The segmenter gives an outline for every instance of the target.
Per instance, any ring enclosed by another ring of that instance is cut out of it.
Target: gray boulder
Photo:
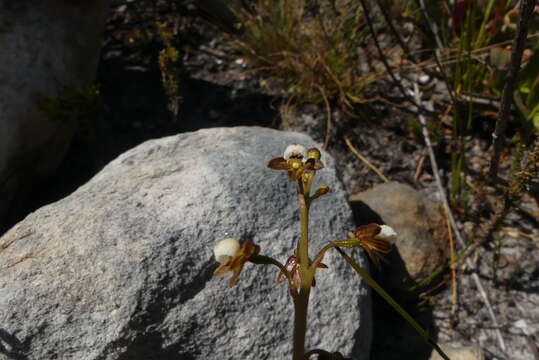
[[[68,1],[40,0],[24,1],[0,0],[0,207],[0,231],[6,219],[17,210],[17,206],[36,184],[55,170],[63,159],[77,126],[77,121],[63,121],[51,118],[41,110],[45,99],[56,99],[65,87],[76,92],[83,91],[84,87],[94,81],[108,6],[108,0],[87,1],[73,0]]]
[[[299,217],[297,209],[295,184],[287,180],[286,173],[265,168],[269,159],[280,156],[288,143],[301,143],[308,147],[317,145],[305,135],[255,127],[241,127],[204,130],[146,142],[115,159],[90,181],[66,198],[40,209],[15,226],[0,239],[0,359],[161,359],[291,359],[293,308],[287,286],[276,283],[277,271],[272,267],[246,264],[236,287],[228,288],[224,279],[211,279],[217,265],[212,254],[213,245],[222,238],[251,239],[262,247],[261,253],[285,262],[299,236]],[[307,339],[309,348],[315,347],[350,355],[355,359],[368,359],[371,337],[370,293],[366,285],[333,251],[323,261],[330,267],[318,271],[317,282],[311,298]],[[318,185],[330,185],[332,191],[313,204],[311,216],[312,254],[330,239],[341,239],[355,226],[342,184],[337,178],[333,159],[323,151],[326,168],[318,173]],[[349,251],[362,266],[367,266],[362,251]]]

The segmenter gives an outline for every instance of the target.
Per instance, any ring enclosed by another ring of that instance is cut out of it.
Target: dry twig
[[[494,133],[492,134],[493,138],[493,153],[490,164],[489,175],[491,181],[497,177],[499,159],[504,143],[504,134],[507,126],[507,122],[511,106],[513,93],[517,74],[520,68],[525,42],[528,30],[528,23],[534,10],[536,0],[521,0],[519,9],[520,15],[520,19],[518,23],[515,38],[513,42],[510,67],[505,79],[501,101],[501,105]]]
[[[418,180],[420,175],[423,170],[426,157],[425,155],[422,155],[419,160],[414,176],[414,181],[416,184]]]
[[[445,208],[446,221],[449,241],[450,249],[450,258],[451,280],[452,280],[451,285],[452,302],[451,303],[451,313],[454,317],[457,313],[458,301],[457,285],[456,270],[457,266],[456,261],[456,253],[454,241],[451,226],[449,219],[449,216],[447,212],[447,208]]]
[[[371,163],[369,162],[367,158],[362,155],[353,145],[349,139],[348,137],[344,136],[344,139],[347,145],[352,152],[362,161],[372,170],[385,182],[389,182],[389,179],[376,167]]]

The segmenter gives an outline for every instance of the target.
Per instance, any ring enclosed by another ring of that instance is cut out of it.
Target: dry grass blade
[[[331,108],[327,97],[323,88],[319,86],[318,87],[320,92],[323,98],[326,109],[326,117],[327,115],[326,124],[326,135],[325,140],[323,146],[324,150],[325,148],[326,150],[329,143],[331,130]]]
[[[448,213],[445,207],[445,212],[449,243],[450,247],[450,258],[451,280],[451,293],[452,297],[451,308],[451,314],[456,317],[458,305],[458,295],[457,291],[458,287],[457,285],[456,268],[457,267],[456,260],[456,251],[450,222]]]
[[[424,164],[426,157],[425,155],[422,155],[419,160],[416,169],[414,176],[414,182],[417,183],[417,181],[418,181],[422,171],[423,171],[424,165]]]
[[[344,139],[347,145],[352,152],[372,170],[385,182],[389,182],[389,179],[376,167],[371,163],[369,162],[367,158],[362,155],[353,145],[349,139],[349,138],[345,136]]]

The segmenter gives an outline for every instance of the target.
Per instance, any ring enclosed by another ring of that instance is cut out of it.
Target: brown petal
[[[233,270],[233,274],[229,280],[228,282],[228,286],[231,287],[235,285],[239,276],[240,276],[242,270],[244,265],[244,262],[240,262],[235,266]]]
[[[379,237],[375,237],[364,241],[360,241],[361,245],[363,245],[363,247],[368,247],[376,251],[381,252],[386,254],[390,252],[392,247],[392,246],[390,242],[384,239]]]
[[[374,223],[370,223],[370,224],[360,226],[357,230],[353,232],[354,236],[359,240],[365,239],[368,238],[372,238],[379,234],[381,230],[381,228],[378,224]]]
[[[215,269],[213,276],[213,277],[218,278],[225,276],[229,271],[231,271],[229,263],[225,263],[220,265]]]
[[[364,247],[372,261],[378,269],[379,270],[381,270],[381,264],[380,260],[384,261],[384,262],[388,263],[388,260],[383,256],[377,252],[370,249],[366,247]]]
[[[360,227],[352,234],[358,240],[360,244],[367,252],[369,256],[375,265],[380,269],[380,260],[387,261],[380,253],[386,254],[391,251],[391,243],[384,239],[376,236],[381,232],[381,228],[378,224],[372,223]]]
[[[318,263],[316,267],[319,268],[328,268],[328,266],[326,264],[322,263]]]
[[[267,167],[272,169],[275,170],[288,170],[290,169],[290,165],[289,164],[283,157],[278,157],[280,158],[275,158],[269,161],[267,165]]]

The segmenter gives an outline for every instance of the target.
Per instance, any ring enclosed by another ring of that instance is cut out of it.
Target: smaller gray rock
[[[372,222],[383,223],[392,227],[398,234],[393,251],[386,257],[390,263],[383,267],[383,284],[388,287],[403,290],[429,275],[446,261],[447,235],[445,221],[440,204],[429,199],[423,194],[408,185],[395,182],[388,182],[374,187],[364,192],[350,196],[350,200],[357,224],[366,224]]]

